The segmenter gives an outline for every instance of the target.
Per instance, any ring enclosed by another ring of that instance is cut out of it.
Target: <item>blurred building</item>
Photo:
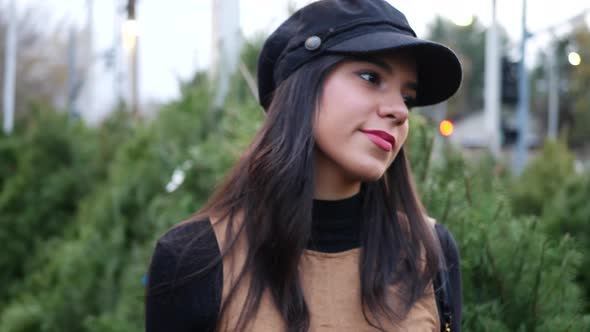
[[[461,147],[466,150],[471,149],[486,149],[488,146],[487,138],[483,133],[482,128],[485,128],[485,115],[483,111],[479,111],[468,114],[462,118],[455,121],[455,129],[449,140],[454,144]],[[502,149],[504,152],[509,151],[514,148],[518,134],[517,129],[516,117],[513,111],[504,113],[501,119],[501,137]],[[526,140],[529,148],[535,148],[540,144],[542,136],[540,122],[534,117],[530,117],[529,131]]]

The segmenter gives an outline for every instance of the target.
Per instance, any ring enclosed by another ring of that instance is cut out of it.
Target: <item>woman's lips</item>
[[[373,143],[383,150],[388,152],[392,150],[392,149],[395,144],[395,138],[387,132],[379,130],[361,130]]]

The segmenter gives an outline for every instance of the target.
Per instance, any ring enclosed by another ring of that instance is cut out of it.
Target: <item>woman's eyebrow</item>
[[[378,58],[367,55],[357,55],[353,57],[354,60],[363,62],[367,62],[375,65],[386,71],[389,75],[393,73],[393,68],[386,62]]]
[[[375,57],[368,55],[357,55],[353,57],[354,60],[363,62],[367,62],[375,65],[386,71],[389,74],[393,74],[393,69],[391,65],[385,61],[377,57]],[[418,86],[418,82],[416,81],[411,81],[403,85],[405,85],[408,88],[413,90],[417,90]]]
[[[385,61],[379,58],[368,55],[355,55],[352,60],[370,63],[379,67],[384,70],[389,74],[393,74],[393,69],[391,65]],[[417,92],[418,86],[418,81],[412,80],[404,84],[405,89],[406,88]]]

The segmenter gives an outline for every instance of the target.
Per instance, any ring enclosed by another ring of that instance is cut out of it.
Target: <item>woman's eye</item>
[[[379,75],[373,72],[363,72],[358,75],[362,78],[362,79],[367,81],[370,83],[377,85],[381,82],[380,81]]]

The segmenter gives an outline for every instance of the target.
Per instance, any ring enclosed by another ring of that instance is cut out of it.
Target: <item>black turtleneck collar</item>
[[[362,194],[360,193],[351,197],[340,200],[314,200],[312,212],[312,233],[311,238],[308,244],[308,249],[316,251],[332,253],[358,248],[360,244],[361,211],[362,199]]]

